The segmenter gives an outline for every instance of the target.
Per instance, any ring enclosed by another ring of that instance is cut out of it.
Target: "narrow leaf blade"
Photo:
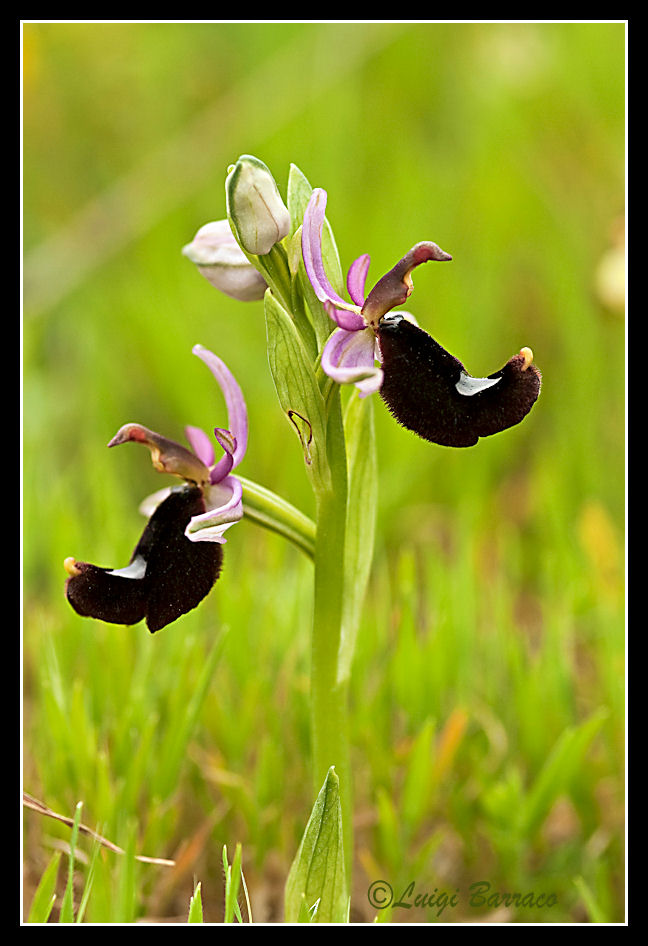
[[[538,776],[527,797],[521,816],[522,830],[526,836],[531,836],[541,825],[548,814],[551,807],[560,794],[569,790],[573,776],[582,762],[586,752],[607,716],[607,710],[599,710],[578,726],[568,727],[560,736]]]
[[[190,900],[190,901],[187,923],[203,923],[203,912],[201,892],[201,884],[199,881],[195,888],[194,893]]]
[[[55,888],[61,856],[61,852],[57,852],[50,861],[42,875],[32,901],[27,922],[32,923],[46,923],[50,915],[55,899]]]
[[[59,918],[59,923],[74,923],[73,889],[75,858],[76,845],[78,836],[78,831],[83,803],[79,802],[76,807],[70,842],[70,848],[68,858],[68,875],[66,887],[62,902]]]
[[[310,922],[336,923],[346,922],[348,914],[342,829],[342,818],[338,777],[331,766],[316,800],[301,843],[288,877],[285,899],[285,922],[301,922],[310,916]]]

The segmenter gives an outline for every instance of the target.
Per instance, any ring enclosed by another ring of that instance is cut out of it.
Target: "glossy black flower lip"
[[[501,370],[485,378],[474,378],[468,374],[460,361],[450,354],[427,333],[400,314],[394,313],[381,319],[377,331],[383,371],[383,381],[379,392],[393,416],[400,424],[426,440],[443,446],[466,447],[475,445],[479,438],[489,436],[518,424],[531,409],[541,390],[541,373],[532,363],[533,354],[529,348],[524,348],[507,362]]]
[[[220,574],[223,558],[222,545],[217,543],[192,542],[185,535],[185,530],[192,517],[205,513],[203,493],[199,487],[187,484],[172,489],[150,518],[127,566],[122,569],[109,569],[68,558],[64,564],[69,576],[66,582],[66,597],[77,614],[115,624],[132,625],[144,619],[152,634],[197,606],[209,592]]]
[[[227,408],[228,428],[214,428],[214,437],[225,453],[217,462],[210,438],[199,427],[189,426],[184,429],[192,450],[137,423],[124,424],[109,443],[109,447],[132,442],[149,448],[154,468],[159,472],[179,477],[186,482],[182,487],[165,487],[145,499],[139,509],[149,520],[127,566],[119,569],[109,569],[67,558],[63,564],[67,572],[66,595],[71,605],[81,616],[95,618],[110,623],[131,625],[145,619],[151,632],[157,631],[197,606],[212,588],[222,569],[224,533],[243,518],[242,483],[232,472],[245,456],[248,437],[248,420],[246,404],[238,383],[223,361],[203,346],[195,345],[192,352],[205,363],[220,387]]]

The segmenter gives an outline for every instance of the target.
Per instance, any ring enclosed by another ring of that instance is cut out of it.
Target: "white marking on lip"
[[[145,560],[142,556],[138,556],[134,561],[124,568],[109,571],[108,574],[130,579],[140,579],[144,577],[146,572],[147,564]]]
[[[462,371],[459,380],[455,385],[457,392],[465,396],[471,396],[487,389],[493,386],[499,382],[502,378],[474,378]]]

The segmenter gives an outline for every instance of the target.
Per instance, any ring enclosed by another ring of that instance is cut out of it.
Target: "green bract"
[[[326,454],[326,408],[311,361],[295,326],[289,315],[271,293],[267,293],[265,299],[268,357],[277,395],[282,408],[299,436],[307,466],[318,484],[327,486],[331,483]]]
[[[342,923],[348,921],[349,903],[346,887],[344,849],[342,834],[342,818],[338,777],[332,765],[317,798],[288,878],[285,896],[285,922],[298,922]]]

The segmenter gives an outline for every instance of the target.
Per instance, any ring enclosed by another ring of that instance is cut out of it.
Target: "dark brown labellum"
[[[395,314],[382,318],[377,331],[382,358],[384,378],[380,394],[397,421],[426,440],[445,446],[464,447],[475,445],[480,437],[489,436],[519,423],[531,409],[540,392],[541,374],[522,352],[510,359],[502,369],[486,379],[476,379],[468,375],[460,361],[448,353],[427,333],[400,315]]]
[[[80,615],[96,618],[110,623],[132,625],[145,618],[150,631],[155,632],[197,606],[213,587],[222,567],[223,552],[220,543],[191,542],[183,533],[191,517],[206,511],[201,489],[192,485],[174,489],[153,513],[132,555],[129,566],[125,569],[112,570],[85,563],[74,562],[71,568],[72,575],[66,583],[66,595],[71,605]]]

